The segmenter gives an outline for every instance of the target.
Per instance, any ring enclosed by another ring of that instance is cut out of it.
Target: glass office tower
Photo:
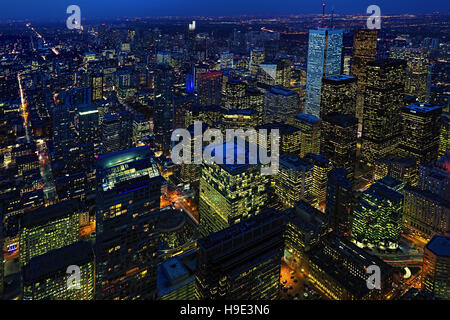
[[[316,30],[310,30],[309,35],[308,61],[307,70],[305,112],[318,117],[320,116],[320,107],[322,80],[324,76],[329,77],[341,74],[342,56],[343,30],[331,30],[323,28]]]

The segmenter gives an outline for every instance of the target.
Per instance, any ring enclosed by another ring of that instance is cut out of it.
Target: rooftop
[[[438,256],[443,257],[450,257],[450,236],[436,235],[427,243],[426,248],[431,251]]]

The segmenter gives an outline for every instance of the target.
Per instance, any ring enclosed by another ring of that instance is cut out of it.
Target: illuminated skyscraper
[[[276,86],[272,87],[265,92],[264,118],[264,123],[282,122],[289,123],[294,122],[294,118],[300,111],[299,100],[299,96],[296,92],[287,89],[283,87]]]
[[[307,160],[300,158],[296,155],[287,154],[280,157],[280,166],[278,174],[274,177],[275,183],[275,192],[278,197],[285,208],[292,208],[295,204],[301,200],[311,203],[313,199],[312,191],[313,177],[313,165]]]
[[[319,29],[309,31],[308,63],[307,70],[305,113],[318,117],[320,116],[322,78],[325,77],[336,76],[341,74],[343,36],[343,30]]]
[[[200,74],[198,79],[199,95],[199,101],[200,105],[206,106],[211,105],[220,105],[222,99],[221,95],[222,85],[222,71],[216,71],[210,72]]]
[[[84,210],[80,201],[73,199],[47,207],[43,207],[36,210],[28,212],[22,216],[19,223],[20,227],[19,241],[20,253],[20,262],[22,266],[26,265],[33,257],[41,255],[53,250],[72,244],[80,239],[79,228],[80,230],[80,216]]]
[[[439,144],[442,108],[434,106],[422,104],[415,104],[402,108],[403,129],[402,138],[399,147],[399,155],[403,157],[412,157],[416,159],[418,164],[421,164],[437,160],[439,151]]]
[[[365,94],[364,113],[363,117],[362,148],[361,152],[363,160],[372,166],[376,161],[389,155],[394,154],[399,143],[401,136],[402,127],[401,122],[401,109],[404,105],[404,92],[405,74],[406,62],[398,60],[380,60],[367,63],[367,81]]]
[[[359,120],[359,123],[362,124],[364,100],[364,95],[367,78],[367,63],[376,60],[377,50],[377,39],[378,29],[360,29],[355,31],[354,37],[353,52],[351,75],[357,77],[357,93],[356,116]]]
[[[234,54],[229,52],[230,51],[224,51],[226,52],[222,52],[220,56],[220,69],[222,70],[235,67],[234,66]]]
[[[146,299],[154,297],[156,293],[156,255],[160,238],[155,228],[160,202],[162,178],[149,147],[146,146],[100,156],[97,163],[96,232],[96,296],[100,299]]]
[[[246,107],[245,105],[246,87],[244,82],[235,80],[229,80],[225,86],[225,109],[231,110],[232,109],[245,109]]]
[[[211,235],[198,241],[198,268],[196,276],[196,287],[197,295],[200,300],[240,300],[273,300],[278,298],[281,262],[284,245],[283,237],[284,223],[284,215],[278,211],[272,210],[262,213]]]
[[[434,236],[424,249],[423,271],[422,280],[422,289],[433,294],[437,299],[450,300],[450,236]]]
[[[364,192],[360,201],[354,211],[352,225],[352,237],[357,241],[366,245],[373,245],[382,248],[397,248],[400,240],[402,228],[402,220],[403,196],[399,193],[391,189],[379,182],[378,182]]]
[[[227,142],[216,146],[216,149],[212,152],[220,152],[223,148],[223,156],[225,157],[227,149],[230,154],[234,153],[235,157],[234,161],[229,160],[230,163],[218,164],[203,164],[200,182],[200,191],[199,210],[200,220],[199,229],[202,236],[206,236],[212,233],[217,232],[251,216],[259,214],[267,203],[267,189],[269,186],[269,180],[268,176],[261,175],[261,164],[250,164],[252,157],[248,149],[244,150],[236,143]],[[237,160],[240,154],[243,154],[246,164],[237,164]]]
[[[309,153],[319,154],[320,150],[321,130],[320,131],[321,124],[320,119],[314,116],[305,113],[301,113],[296,115],[293,125],[300,129],[301,133],[300,153],[300,157],[305,157]]]
[[[49,252],[31,259],[28,265],[23,268],[23,300],[94,300],[95,278],[95,265],[94,254],[92,246],[89,242],[81,241]],[[70,269],[70,267],[79,267],[80,273],[79,283],[75,281],[71,283],[69,279],[77,269]],[[68,283],[74,287],[69,289]],[[75,287],[79,284],[79,288]]]
[[[440,141],[439,152],[439,156],[443,156],[446,152],[448,150],[450,150],[450,118],[449,114],[445,114],[442,118],[441,120]]]
[[[333,168],[332,164],[326,157],[321,154],[315,154],[309,153],[304,157],[307,159],[313,164],[313,178],[312,193],[314,197],[314,206],[321,208],[325,207],[328,176],[329,171]]]
[[[358,120],[352,116],[336,113],[332,113],[324,116],[322,123],[321,146],[321,153],[330,160],[335,168],[342,168],[347,170],[347,178],[353,181],[356,160]]]
[[[405,90],[405,94],[418,99],[418,101],[424,102],[427,95],[427,83],[429,72],[429,52],[420,48],[413,48],[395,47],[390,49],[390,58],[404,60],[407,62]]]
[[[424,238],[429,239],[435,235],[442,235],[450,229],[450,203],[448,199],[450,199],[450,155],[448,154],[437,161],[431,162],[420,166],[418,183],[417,187],[407,186],[404,190],[404,194],[405,198],[404,202],[403,223],[408,229]]]
[[[258,73],[259,65],[264,63],[265,59],[265,53],[263,49],[254,49],[251,51],[250,64],[250,71],[252,76],[255,77],[256,77],[257,73]]]
[[[322,86],[321,99],[320,118],[323,119],[327,115],[331,113],[337,113],[350,116],[355,117],[356,111],[356,78],[351,76],[343,75],[323,78]]]
[[[156,150],[161,151],[166,155],[170,154],[171,148],[171,137],[173,128],[174,112],[173,82],[172,69],[167,64],[161,64],[157,66],[155,73],[154,104],[154,133],[156,148]]]

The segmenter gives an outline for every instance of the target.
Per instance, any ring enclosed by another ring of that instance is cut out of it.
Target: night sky
[[[137,17],[164,16],[210,16],[250,14],[270,15],[281,14],[304,14],[321,12],[321,0],[315,0],[212,0],[80,0],[0,0],[0,22],[10,19],[16,19],[65,20],[67,16],[66,9],[69,5],[74,4],[80,6],[83,18],[91,19],[104,18]],[[327,1],[328,13],[333,6],[336,14],[345,13],[358,13],[365,14],[367,7],[373,4],[379,5],[383,14],[413,13],[450,12],[450,1],[444,0],[331,0]]]

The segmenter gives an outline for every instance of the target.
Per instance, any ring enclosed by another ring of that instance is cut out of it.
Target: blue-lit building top
[[[318,117],[320,114],[321,90],[323,77],[327,77],[336,76],[341,74],[342,56],[343,30],[332,30],[324,28],[316,30],[310,30],[309,35],[308,60],[307,67],[306,93],[305,102],[305,112]]]

